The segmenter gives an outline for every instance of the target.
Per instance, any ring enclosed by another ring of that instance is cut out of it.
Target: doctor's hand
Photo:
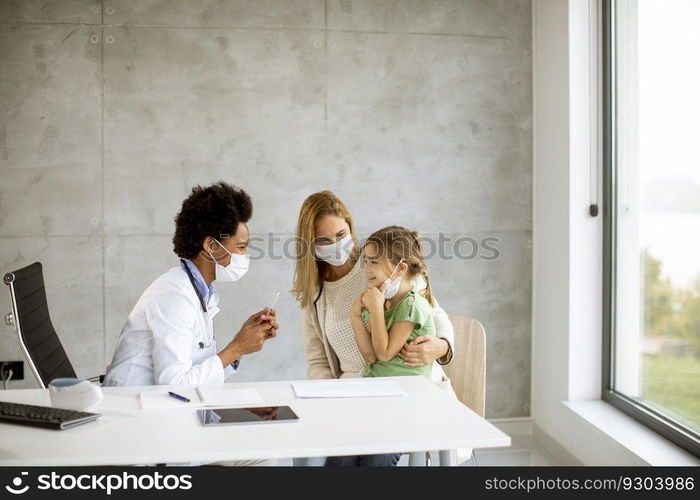
[[[255,324],[259,322],[264,323],[266,322],[270,324],[272,328],[268,332],[268,337],[271,338],[276,336],[276,332],[279,327],[279,325],[276,320],[276,311],[272,309],[265,308],[249,317],[243,325],[242,329],[248,325]]]
[[[260,319],[264,321],[268,321],[272,326],[271,330],[268,333],[268,339],[276,337],[276,332],[279,327],[279,325],[276,320],[276,310],[272,309],[265,308],[265,309],[256,314],[260,314]],[[253,315],[254,318],[257,315]]]
[[[276,331],[279,327],[275,319],[276,315],[274,310],[269,311],[264,310],[250,316],[244,323],[239,331],[228,345],[218,354],[221,359],[224,366],[232,363],[239,359],[242,355],[256,352],[261,350],[265,341],[276,335]]]

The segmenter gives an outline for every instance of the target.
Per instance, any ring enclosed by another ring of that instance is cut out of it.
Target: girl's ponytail
[[[426,287],[423,293],[424,296],[432,306],[436,305],[432,292],[428,269],[423,257],[422,246],[420,239],[420,234],[414,230],[409,232],[414,241],[416,247],[419,266],[419,272],[424,278],[426,283]]]

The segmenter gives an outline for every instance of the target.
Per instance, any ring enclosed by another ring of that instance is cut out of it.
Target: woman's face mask
[[[234,254],[228,251],[219,241],[215,239],[222,249],[224,249],[231,256],[230,263],[226,266],[222,266],[210,252],[209,255],[216,263],[215,268],[215,280],[221,282],[235,282],[245,275],[249,267],[249,256],[246,254]]]
[[[315,256],[333,266],[340,266],[346,263],[354,248],[354,244],[351,235],[349,234],[336,242],[328,245],[315,245]]]

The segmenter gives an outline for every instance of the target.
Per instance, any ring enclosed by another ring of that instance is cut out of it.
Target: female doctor
[[[174,251],[180,258],[180,264],[159,277],[145,290],[129,315],[119,337],[114,355],[104,380],[104,386],[151,385],[199,385],[220,384],[237,369],[242,355],[261,350],[265,341],[276,336],[278,325],[275,310],[262,310],[249,317],[235,336],[223,349],[217,352],[212,320],[218,311],[218,296],[211,282],[238,281],[248,270],[249,258],[246,254],[249,236],[247,224],[252,214],[251,198],[244,191],[223,182],[206,187],[196,186],[183,204],[175,220]]]

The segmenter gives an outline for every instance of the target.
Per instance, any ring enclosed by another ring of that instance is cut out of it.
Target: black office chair
[[[15,326],[18,335],[19,343],[31,369],[42,388],[47,388],[52,379],[63,377],[77,377],[76,373],[66,353],[52,324],[49,313],[41,263],[36,262],[26,267],[4,275],[4,281],[9,287],[13,311],[5,316],[5,321],[8,326]],[[89,380],[102,382],[104,375],[89,378]]]

